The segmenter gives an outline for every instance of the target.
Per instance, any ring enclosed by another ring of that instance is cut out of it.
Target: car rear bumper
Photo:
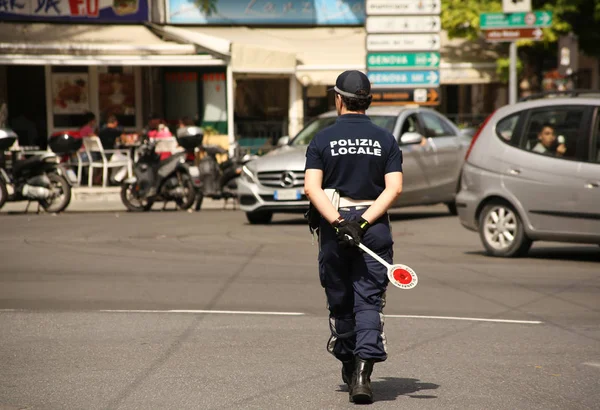
[[[262,186],[244,179],[240,178],[238,182],[238,198],[240,205],[240,209],[245,212],[252,212],[267,211],[281,213],[298,213],[305,212],[309,206],[309,202],[304,193],[303,188],[286,189],[287,192],[297,192],[299,199],[295,200],[275,200],[275,191],[284,191]]]

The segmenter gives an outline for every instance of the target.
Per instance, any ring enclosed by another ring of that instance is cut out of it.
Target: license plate
[[[290,200],[299,200],[301,197],[301,191],[299,190],[276,190],[274,193],[274,199],[277,200],[281,201]]]

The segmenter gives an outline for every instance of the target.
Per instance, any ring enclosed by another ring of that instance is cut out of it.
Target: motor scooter
[[[163,210],[169,201],[174,201],[179,209],[186,210],[193,205],[199,183],[197,168],[191,167],[186,163],[184,151],[174,153],[167,158],[161,160],[160,155],[156,151],[156,142],[144,136],[142,144],[138,150],[138,158],[133,168],[134,176],[126,179],[122,182],[121,200],[129,211],[149,211],[155,202],[164,202]]]
[[[247,155],[240,158],[236,155],[219,163],[216,156],[228,154],[228,151],[221,146],[203,143],[203,138],[204,134],[202,128],[195,126],[181,127],[177,132],[177,138],[179,145],[185,149],[187,154],[188,163],[196,165],[199,171],[200,187],[197,193],[195,210],[200,211],[204,197],[218,200],[223,199],[226,201],[237,197],[237,183],[236,179],[241,175],[242,166],[247,162],[254,158]],[[196,162],[197,154],[202,154],[202,158]],[[239,151],[234,145],[234,151],[237,155]]]
[[[0,153],[2,157],[0,163],[0,208],[7,202],[28,201],[25,213],[29,208],[31,202],[38,202],[38,213],[41,206],[46,212],[59,213],[66,209],[71,200],[71,183],[66,177],[65,169],[61,167],[59,157],[53,152],[36,153],[28,155],[26,151],[11,152],[9,162],[3,153],[10,148],[18,138],[14,131],[7,129],[0,129]]]

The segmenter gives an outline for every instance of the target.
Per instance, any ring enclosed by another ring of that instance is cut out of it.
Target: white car
[[[397,207],[445,203],[452,214],[456,214],[455,199],[461,167],[470,141],[453,123],[441,114],[433,110],[416,106],[377,106],[369,109],[366,113],[375,124],[388,130],[395,135],[403,153],[403,169],[404,177],[403,192],[393,206]],[[249,222],[253,224],[264,224],[270,222],[274,213],[302,213],[306,211],[309,203],[303,191],[304,179],[305,155],[308,144],[317,132],[333,124],[337,117],[336,111],[332,111],[321,115],[307,125],[290,141],[287,137],[282,137],[279,148],[253,161],[247,163],[238,182],[238,197],[241,209],[245,211]]]

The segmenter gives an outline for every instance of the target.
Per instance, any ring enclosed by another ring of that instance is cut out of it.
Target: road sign
[[[439,14],[441,10],[441,0],[423,0],[419,1],[415,0],[366,0],[366,15],[408,15]]]
[[[531,0],[503,0],[503,13],[528,12],[532,11],[531,10]]]
[[[535,40],[540,41],[543,37],[543,31],[539,28],[521,28],[517,29],[507,29],[485,30],[486,40],[490,42],[507,42],[521,40]]]
[[[440,94],[438,88],[416,88],[412,89],[372,89],[372,105],[400,105],[415,104],[430,106],[435,106],[440,104]]]
[[[436,34],[370,34],[367,36],[366,45],[367,51],[435,51],[440,50],[440,36]]]
[[[560,75],[571,75],[578,71],[578,60],[577,56],[579,47],[578,44],[578,37],[571,33],[568,35],[559,37],[558,48],[558,71]]]
[[[502,13],[484,13],[480,14],[480,29],[485,30],[504,28],[524,28],[547,27],[551,25],[553,20],[553,13],[549,11],[534,11],[536,12],[526,13],[525,12],[508,14]]]
[[[440,76],[438,71],[428,70],[423,71],[372,71],[367,74],[370,81],[373,87],[404,87],[408,88],[419,87],[434,87],[439,85]]]
[[[440,59],[440,52],[430,52],[416,53],[412,52],[404,53],[397,52],[395,53],[369,53],[367,56],[367,69],[385,69],[426,68],[435,68],[439,67]]]
[[[375,16],[367,18],[365,27],[367,33],[424,33],[429,32],[436,33],[440,31],[441,25],[441,21],[439,16],[412,16],[408,17],[400,16]]]

